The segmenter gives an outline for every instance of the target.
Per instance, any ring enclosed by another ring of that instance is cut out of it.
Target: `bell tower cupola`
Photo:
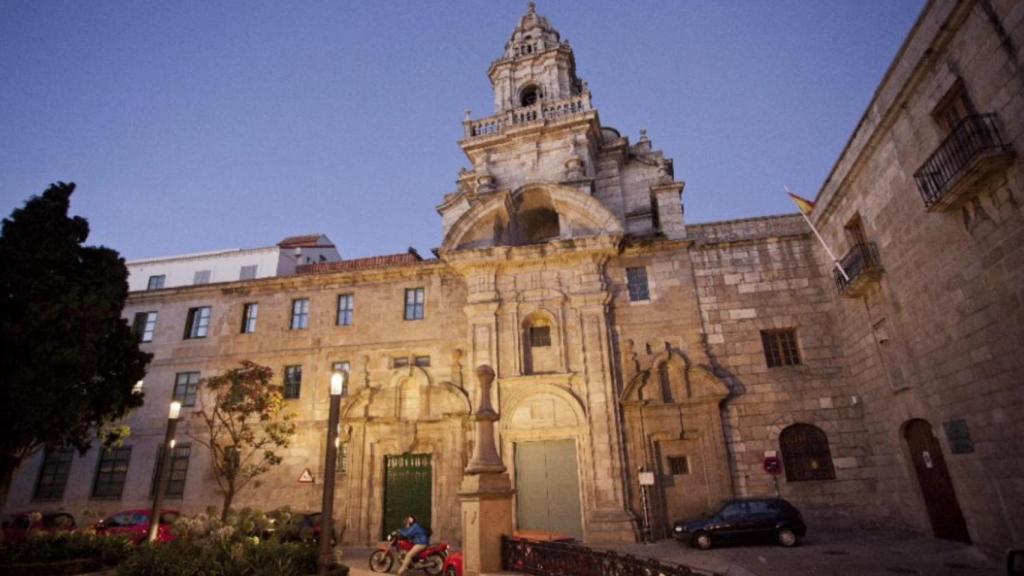
[[[535,3],[530,1],[527,13],[521,18],[506,45],[503,56],[492,63],[488,72],[494,92],[495,112],[499,113],[517,108],[531,106],[548,101],[559,101],[581,94],[584,89],[583,82],[577,77],[573,52],[567,40],[562,40],[559,33],[545,17],[537,14]]]

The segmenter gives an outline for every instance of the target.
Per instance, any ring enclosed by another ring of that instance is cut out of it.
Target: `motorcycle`
[[[412,542],[401,538],[397,532],[393,532],[388,535],[386,542],[379,544],[377,548],[371,555],[369,559],[369,566],[372,572],[390,572],[396,561],[400,566],[407,553],[413,546]],[[422,570],[431,576],[436,576],[441,574],[444,562],[449,552],[449,545],[445,543],[430,545],[418,554],[410,564],[408,568]]]

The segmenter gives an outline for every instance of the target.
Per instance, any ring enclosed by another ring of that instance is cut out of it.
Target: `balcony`
[[[864,294],[869,286],[881,277],[883,271],[875,243],[869,242],[855,245],[839,262],[849,279],[843,277],[838,269],[834,270],[834,277],[839,293],[845,297],[858,297]]]
[[[913,176],[927,208],[931,211],[948,209],[956,205],[984,178],[1005,168],[1013,157],[1012,147],[1004,142],[1000,134],[996,117],[993,113],[966,116]]]
[[[590,92],[585,92],[577,96],[557,101],[547,101],[541,100],[534,104],[513,109],[500,114],[476,120],[467,120],[463,122],[465,131],[465,139],[478,137],[499,135],[515,127],[537,124],[541,124],[547,121],[567,119],[580,116],[592,110]]]

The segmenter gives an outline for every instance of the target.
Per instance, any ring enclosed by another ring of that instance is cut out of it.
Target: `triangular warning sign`
[[[305,468],[298,478],[298,483],[314,483],[314,478],[309,468]]]

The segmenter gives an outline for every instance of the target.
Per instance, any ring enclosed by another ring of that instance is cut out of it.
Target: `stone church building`
[[[1012,0],[931,0],[915,24],[826,181],[809,216],[843,265],[841,274],[799,214],[697,224],[684,220],[684,176],[642,130],[635,143],[602,121],[587,83],[578,76],[573,48],[532,4],[487,72],[495,94],[493,115],[465,119],[460,146],[468,159],[452,191],[438,198],[444,242],[430,260],[413,253],[300,264],[293,273],[133,291],[124,312],[154,358],[144,382],[146,403],[129,418],[134,434],[123,448],[77,456],[56,450],[38,455],[20,469],[7,509],[52,508],[103,513],[146,505],[171,397],[186,404],[173,461],[170,505],[192,513],[219,501],[206,452],[187,437],[201,432],[187,414],[202,403],[198,381],[248,359],[274,368],[300,426],[282,464],[239,497],[239,505],[319,509],[330,374],[348,369],[351,383],[344,399],[335,509],[345,544],[371,544],[411,510],[426,521],[440,540],[460,541],[459,485],[472,450],[471,408],[477,401],[476,365],[493,366],[500,453],[514,481],[516,527],[569,533],[593,544],[641,539],[645,525],[659,539],[676,519],[697,516],[727,497],[780,494],[801,508],[810,521],[903,526],[940,537],[998,547],[1024,545],[1024,423],[1024,177],[1018,152],[1024,148],[1024,9]],[[777,477],[764,468],[776,458],[782,465]]]

